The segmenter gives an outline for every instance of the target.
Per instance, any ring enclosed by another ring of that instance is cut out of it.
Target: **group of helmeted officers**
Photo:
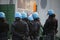
[[[33,12],[33,13],[29,15],[25,12],[20,13],[22,12],[16,12],[14,16],[14,20],[15,19],[11,25],[12,39],[12,40],[40,40],[40,36],[39,38],[40,34],[39,36],[40,32],[40,29],[42,25],[40,21],[39,15],[38,12]],[[44,37],[44,40],[54,40],[54,37],[58,31],[57,29],[58,25],[58,22],[56,18],[54,17],[56,16],[54,10],[50,9],[51,10],[48,10],[47,14],[49,15],[44,25],[42,35],[45,35],[47,37]],[[0,40],[8,40],[8,37],[9,25],[6,20],[6,17],[4,12],[0,12]],[[30,36],[30,39],[29,38]]]

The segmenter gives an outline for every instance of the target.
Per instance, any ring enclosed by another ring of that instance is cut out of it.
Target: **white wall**
[[[49,6],[48,3],[49,4],[47,0],[47,3],[46,8],[45,9],[41,8],[41,0],[37,1],[37,6],[38,10],[37,10],[39,13],[40,20],[42,24],[43,25],[44,25],[46,18],[47,20],[47,14],[46,16],[47,12],[48,8],[49,10]],[[43,4],[44,6],[44,3]]]
[[[0,4],[9,4],[10,0],[0,0]],[[13,0],[13,4],[16,4],[16,0]]]
[[[56,17],[58,20],[58,31],[57,36],[60,37],[60,33],[59,35],[60,31],[60,0],[47,0],[47,3],[46,1],[47,4],[45,9],[41,8],[41,4],[41,0],[39,0],[38,2],[37,0],[38,10],[41,21],[41,22],[43,26],[47,18],[48,17],[47,12],[49,9],[53,9],[55,11]],[[46,4],[44,3],[46,0],[42,3],[44,5]]]
[[[0,0],[0,4],[9,4],[9,0]]]

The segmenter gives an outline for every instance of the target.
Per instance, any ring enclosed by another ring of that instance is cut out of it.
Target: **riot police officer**
[[[8,36],[9,24],[6,22],[5,17],[5,13],[4,12],[0,12],[0,40],[8,40]]]
[[[34,35],[35,33],[34,38],[37,40],[39,40],[39,33],[41,25],[40,20],[38,13],[39,12],[34,12],[33,14],[34,22],[35,31]]]
[[[44,30],[43,34],[47,36],[43,39],[48,40],[54,40],[54,35],[56,35],[57,31],[58,23],[57,19],[54,17],[57,15],[54,14],[54,10],[50,9],[49,11],[48,9],[48,14],[49,16],[45,23],[44,28],[43,32]]]
[[[25,37],[27,37],[29,31],[28,26],[28,24],[24,21],[21,20],[22,16],[20,12],[16,12],[15,15],[15,20],[12,25],[12,32],[13,36],[12,34],[12,40],[25,40]]]
[[[34,23],[34,20],[32,16],[32,14],[28,16],[28,20],[29,30],[29,35],[31,40],[34,40],[33,36],[34,37],[33,35],[34,31],[33,32],[34,26],[33,27]]]

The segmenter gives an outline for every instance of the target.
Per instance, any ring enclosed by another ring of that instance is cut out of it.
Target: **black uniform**
[[[54,40],[54,36],[57,32],[58,22],[57,21],[53,16],[53,15],[49,17],[46,21],[46,22],[44,26],[44,30],[43,34],[46,35],[46,40],[50,39],[48,40]]]
[[[8,35],[9,25],[7,23],[1,22],[0,23],[0,40],[8,40]]]
[[[12,40],[25,40],[25,36],[26,38],[28,36],[28,32],[29,32],[28,26],[26,22],[19,20],[21,21],[15,21],[12,25],[12,34],[13,32]]]
[[[29,24],[30,36],[31,40],[38,40],[37,37],[39,35],[40,23],[35,21],[31,21]]]

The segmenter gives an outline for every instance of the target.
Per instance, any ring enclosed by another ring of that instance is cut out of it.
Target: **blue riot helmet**
[[[27,17],[27,13],[23,11],[22,14],[22,19],[28,18]]]
[[[15,14],[15,18],[18,17],[18,18],[22,18],[22,16],[20,12],[16,12]]]
[[[34,20],[35,19],[39,18],[39,16],[37,12],[34,12],[33,15]]]
[[[4,12],[0,12],[0,18],[5,18],[5,13]]]
[[[50,15],[54,14],[54,10],[50,9],[49,11],[48,9],[48,15]]]
[[[32,15],[30,15],[29,17],[28,15],[28,20],[31,21],[33,21],[34,20]]]

